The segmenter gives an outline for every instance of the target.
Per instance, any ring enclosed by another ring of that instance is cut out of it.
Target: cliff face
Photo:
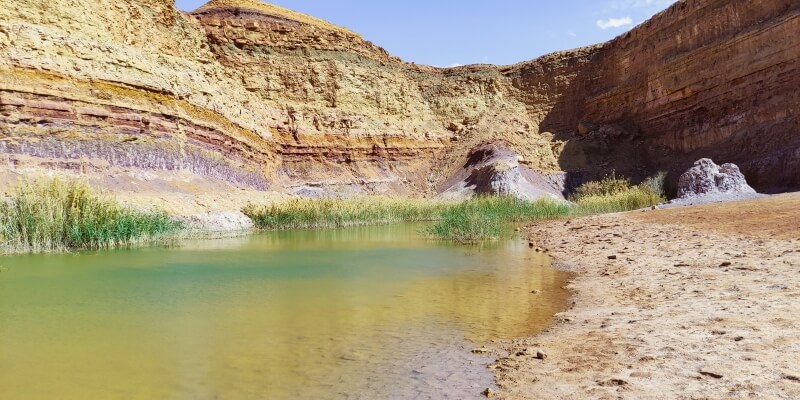
[[[572,142],[568,153],[586,154],[586,159],[562,157],[562,166],[568,170],[584,168],[588,165],[606,163],[622,170],[631,169],[632,165],[619,161],[629,159],[651,171],[661,169],[679,173],[699,158],[711,157],[739,164],[750,180],[760,189],[800,187],[800,126],[798,112],[800,101],[800,2],[789,0],[756,1],[740,0],[727,1],[687,0],[677,4],[631,32],[606,44],[593,57],[589,67],[580,73],[576,85],[584,101],[568,104],[556,112],[551,124],[557,126],[564,115],[578,119],[595,138]]]
[[[433,194],[463,162],[463,157],[479,142],[502,139],[521,156],[526,167],[543,174],[594,175],[612,169],[638,177],[660,169],[680,171],[702,156],[739,164],[757,188],[800,188],[800,129],[797,117],[800,44],[800,5],[791,0],[684,0],[626,35],[603,45],[550,55],[506,68],[485,65],[440,69],[405,63],[346,29],[255,0],[215,0],[189,15],[176,10],[170,0],[29,0],[24,2],[0,0],[0,154],[7,170],[60,168],[111,176],[178,172],[236,187],[316,195],[337,192]]]

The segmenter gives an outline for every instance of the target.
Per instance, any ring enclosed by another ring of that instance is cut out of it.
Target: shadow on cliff
[[[612,173],[630,178],[633,182],[637,183],[662,170],[671,174],[670,170],[661,168],[653,162],[655,158],[642,139],[642,133],[627,113],[618,120],[610,124],[597,124],[585,119],[585,100],[593,95],[590,85],[591,79],[591,61],[580,68],[569,82],[561,83],[563,94],[553,105],[540,123],[540,131],[553,133],[554,139],[563,145],[558,156],[559,167],[564,173],[562,187],[564,196],[570,196],[578,186],[588,181],[600,179]],[[686,167],[691,167],[691,162]]]

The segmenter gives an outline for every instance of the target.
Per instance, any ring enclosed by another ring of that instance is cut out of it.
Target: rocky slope
[[[0,2],[0,182],[36,171],[56,169],[82,173],[113,190],[129,190],[134,182],[146,191],[192,193],[214,189],[225,195],[239,189],[320,195],[348,193],[434,194],[462,165],[468,151],[486,140],[501,140],[514,150],[527,168],[570,184],[612,169],[638,178],[658,170],[683,171],[701,156],[738,164],[757,189],[800,188],[800,131],[796,106],[799,102],[800,4],[792,0],[684,0],[618,39],[602,45],[549,55],[533,61],[505,67],[482,65],[443,69],[407,64],[345,28],[255,0],[214,0],[189,15],[178,11],[171,0],[29,0]]]

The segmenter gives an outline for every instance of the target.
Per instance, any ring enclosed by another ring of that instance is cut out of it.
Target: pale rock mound
[[[736,165],[730,163],[719,166],[709,159],[701,159],[695,163],[693,167],[681,176],[678,183],[678,198],[685,199],[718,195],[736,196],[737,195],[755,195],[756,191],[749,186],[744,175]]]
[[[499,195],[510,196],[526,200],[535,200],[543,198],[558,200],[564,200],[563,195],[549,182],[541,175],[520,164],[520,157],[503,143],[497,142],[489,142],[477,146],[469,153],[466,163],[453,174],[443,185],[444,189],[440,195],[443,199],[464,199],[473,197],[477,195]]]

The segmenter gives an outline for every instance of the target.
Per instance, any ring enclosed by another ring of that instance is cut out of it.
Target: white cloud
[[[577,37],[577,34],[573,31],[569,31],[568,30],[567,35],[573,37]]]
[[[631,17],[625,17],[621,18],[611,18],[604,20],[597,20],[597,26],[601,29],[605,30],[611,28],[618,28],[631,25],[634,23]]]
[[[456,63],[453,64],[444,66],[442,65],[432,65],[433,67],[440,68],[454,68],[464,66],[464,64]]]
[[[656,7],[665,7],[676,2],[678,0],[612,0],[607,2],[604,11],[607,12],[632,9],[633,8]]]

